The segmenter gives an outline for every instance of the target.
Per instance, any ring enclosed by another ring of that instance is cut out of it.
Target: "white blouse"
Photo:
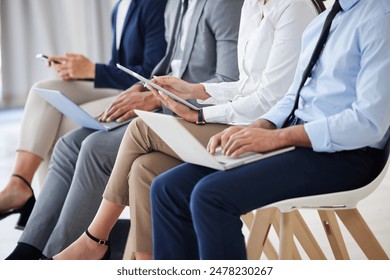
[[[245,0],[242,8],[238,44],[238,50],[239,80],[235,82],[211,83],[203,83],[206,91],[211,97],[204,101],[197,100],[201,104],[218,104],[215,106],[207,107],[203,109],[206,122],[214,123],[249,124],[257,120],[273,106],[287,91],[293,79],[300,51],[302,34],[305,28],[318,13],[310,0],[270,0],[264,5],[262,0]]]

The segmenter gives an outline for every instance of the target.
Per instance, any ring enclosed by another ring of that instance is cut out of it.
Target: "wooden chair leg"
[[[289,260],[293,259],[293,248],[294,244],[293,235],[294,228],[293,230],[294,224],[294,213],[290,212],[285,212],[287,213],[281,213],[280,226],[280,243],[279,250],[280,254],[279,255],[280,259],[285,260]]]
[[[247,227],[249,229],[251,229],[253,223],[254,217],[255,215],[253,211],[251,212],[249,212],[241,216],[241,219]]]
[[[279,259],[278,255],[272,244],[267,237],[270,229],[270,225],[272,225],[280,238],[281,238],[280,231],[280,223],[281,215],[278,209],[274,208],[269,208],[256,211],[255,215],[251,212],[241,218],[251,231],[248,238],[247,247],[248,259],[259,259],[263,251],[268,259]],[[291,218],[293,223],[295,224],[292,234],[295,235],[310,259],[327,259],[318,244],[299,212],[297,210],[292,212]],[[298,249],[293,240],[290,246],[291,255],[288,259],[301,259]],[[253,225],[257,225],[254,228]]]
[[[247,255],[248,259],[259,259],[264,249],[270,250],[270,254],[272,255],[274,254],[272,245],[269,244],[265,247],[270,226],[276,212],[276,208],[267,208],[260,210],[256,210],[251,226],[249,227],[250,231],[247,242]],[[251,216],[243,218],[245,224],[245,219],[248,223]]]
[[[279,258],[278,252],[277,251],[274,247],[269,239],[270,238],[267,238],[264,245],[264,253],[268,260],[278,260]]]
[[[280,226],[281,214],[279,210],[280,209],[278,209],[275,214],[274,220],[273,220],[272,224],[280,240]],[[292,253],[293,255],[292,259],[294,260],[298,260],[302,259],[299,252],[297,247],[295,243],[293,243],[292,246]]]
[[[354,209],[340,210],[335,210],[340,219],[344,224],[352,236],[363,251],[367,257],[369,259],[384,260],[388,260],[389,258],[376,238],[366,223],[358,210],[355,207]]]
[[[326,257],[312,233],[303,218],[298,210],[292,212],[294,216],[294,222],[295,224],[293,229],[293,233],[310,259],[319,260],[326,260]]]
[[[324,229],[328,240],[332,250],[334,256],[336,260],[349,260],[350,258],[343,238],[336,216],[334,210],[318,210],[319,215]]]

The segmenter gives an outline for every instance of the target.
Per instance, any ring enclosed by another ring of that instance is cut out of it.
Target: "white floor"
[[[390,255],[390,175],[389,172],[384,181],[378,189],[370,196],[359,204],[358,208],[376,236],[388,255]],[[7,181],[11,171],[16,144],[19,131],[19,126],[21,115],[21,111],[9,111],[5,112],[0,110],[0,189],[4,186]],[[12,250],[21,234],[21,231],[13,229],[18,217],[15,215],[0,221],[0,259],[4,259]],[[312,231],[317,238],[327,257],[331,259],[333,258],[319,219],[314,211],[306,210],[302,213]],[[350,250],[350,255],[351,259],[365,259],[363,253],[359,250],[351,237],[347,234],[346,238],[347,246]],[[37,185],[33,182],[33,186],[37,192]]]

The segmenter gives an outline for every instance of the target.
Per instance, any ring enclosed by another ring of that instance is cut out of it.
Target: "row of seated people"
[[[237,157],[247,152],[263,152],[294,145],[293,151],[227,171],[221,171],[183,162],[139,117],[129,124],[107,133],[79,127],[61,138],[54,148],[48,173],[36,204],[29,184],[38,166],[48,151],[39,154],[32,149],[19,146],[14,175],[0,196],[1,218],[13,213],[30,216],[18,244],[8,259],[36,259],[50,257],[57,259],[108,259],[110,250],[108,236],[123,209],[129,204],[131,224],[125,258],[138,259],[247,259],[240,218],[245,213],[283,199],[359,188],[372,180],[380,171],[384,144],[389,137],[390,99],[385,93],[390,83],[383,75],[390,70],[389,52],[390,40],[386,27],[390,22],[390,5],[384,1],[371,2],[367,0],[338,1],[325,13],[322,1],[296,0],[220,0],[215,1],[199,0],[180,1],[168,0],[165,10],[165,30],[159,32],[147,25],[144,32],[150,30],[152,38],[167,36],[167,50],[150,74],[156,83],[178,95],[204,106],[200,111],[193,110],[138,83],[113,98],[114,92],[108,93],[112,101],[102,110],[101,121],[124,120],[134,116],[134,108],[150,111],[161,108],[163,114],[174,113],[183,119],[182,124],[213,154],[218,146],[226,156]],[[94,69],[94,84],[98,87],[98,79],[129,81],[114,70],[112,63],[118,62],[131,68],[131,62],[116,61],[114,53],[126,48],[125,31],[118,45],[113,45],[113,58],[106,72],[99,73],[99,64]],[[122,0],[115,9],[126,9],[141,12],[146,8],[158,27],[164,26],[161,9],[153,8],[156,1],[131,2],[129,6]],[[74,75],[71,65],[81,56],[52,57],[50,61],[59,60],[61,64],[53,64],[64,80],[86,78]],[[162,42],[159,47],[145,39],[144,45],[154,49],[144,55],[149,59],[165,48]],[[10,192],[24,187],[25,196],[13,201]],[[30,173],[23,173],[26,161],[31,163]],[[26,108],[37,97],[30,92]],[[32,118],[26,110],[23,126]],[[58,120],[51,132],[58,131]]]

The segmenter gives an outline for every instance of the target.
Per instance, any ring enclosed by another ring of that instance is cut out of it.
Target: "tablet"
[[[161,92],[169,96],[176,101],[185,105],[193,110],[199,111],[202,108],[197,107],[194,105],[176,95],[171,92],[152,82],[148,79],[129,69],[119,64],[115,64],[119,69],[136,78],[144,83],[145,83],[151,86],[160,92]]]

